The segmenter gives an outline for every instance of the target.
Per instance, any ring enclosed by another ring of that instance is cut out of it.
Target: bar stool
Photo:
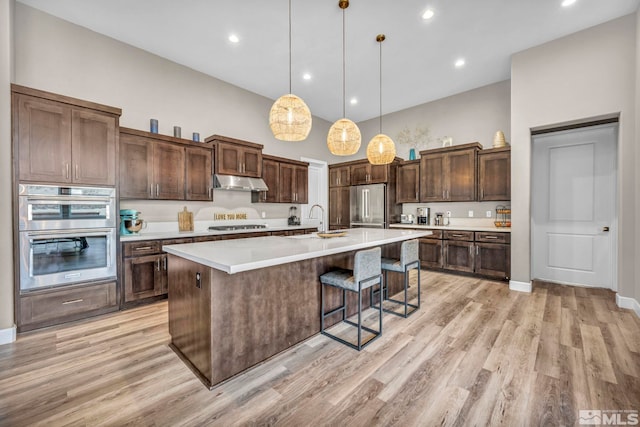
[[[385,312],[397,315],[405,318],[412,314],[420,308],[420,271],[419,248],[419,241],[415,239],[402,242],[401,249],[400,259],[382,258],[381,265],[384,275],[384,283],[380,290],[384,296],[384,300],[404,306],[404,313],[399,313],[392,310],[384,309]],[[387,279],[387,271],[397,272],[404,274],[404,301],[400,301],[388,298]],[[418,272],[417,283],[418,281],[418,290],[417,305],[408,303],[408,291],[409,271],[416,268]],[[410,307],[414,310],[409,311]]]
[[[376,339],[382,334],[382,304],[379,309],[379,327],[377,331],[362,325],[362,291],[377,284],[382,286],[381,261],[381,249],[379,247],[356,252],[354,259],[354,270],[339,269],[320,275],[321,289],[321,333],[333,339],[359,351]],[[325,330],[325,319],[338,312],[342,312],[342,322],[357,327],[357,345],[330,333]],[[324,285],[331,286],[342,289],[342,305],[330,311],[325,313],[324,300]],[[357,293],[358,297],[357,324],[346,319],[346,291]],[[374,336],[362,344],[362,329],[374,335]]]

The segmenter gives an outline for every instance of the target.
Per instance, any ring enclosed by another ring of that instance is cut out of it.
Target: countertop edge
[[[210,236],[218,236],[261,232],[271,232],[292,230],[317,229],[317,226],[310,225],[308,226],[301,225],[299,226],[293,226],[269,227],[257,229],[232,230],[226,231],[210,231],[206,230],[194,231],[181,231],[154,232],[146,234],[126,235],[120,235],[120,242],[128,242],[150,240],[177,239],[182,238]]]
[[[388,228],[414,229],[419,230],[440,230],[463,231],[493,232],[506,233],[510,233],[512,228],[508,227],[501,227],[479,226],[464,226],[460,225],[440,226],[427,225],[409,224],[404,224],[399,223],[395,224],[390,224]]]

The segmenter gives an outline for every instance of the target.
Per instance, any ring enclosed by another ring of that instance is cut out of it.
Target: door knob
[[[603,232],[607,232],[609,231],[609,227],[608,226],[604,226],[602,229]]]

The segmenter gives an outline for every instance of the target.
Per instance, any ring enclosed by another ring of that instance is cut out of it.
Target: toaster
[[[403,224],[413,224],[414,222],[414,215],[412,214],[401,214],[401,217],[400,222]]]

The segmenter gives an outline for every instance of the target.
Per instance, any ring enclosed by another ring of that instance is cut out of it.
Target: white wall
[[[0,331],[8,329],[14,327],[13,310],[13,245],[8,243],[12,241],[12,205],[10,201],[12,193],[11,144],[11,106],[10,87],[13,77],[13,66],[14,62],[13,51],[12,19],[14,6],[14,0],[0,0],[0,163],[0,192],[3,196],[4,202],[0,204],[0,223],[4,244],[0,246]],[[4,335],[0,332],[0,344]]]
[[[636,152],[635,70],[636,58],[636,15],[629,15],[516,54],[512,57],[511,86],[512,183],[512,257],[511,264],[513,280],[525,282],[530,281],[530,201],[531,129],[614,113],[620,113],[619,154],[619,225],[620,235],[619,242],[618,289],[623,296],[634,296],[637,279],[635,270],[639,252],[636,241],[637,199],[638,189],[634,170],[640,166]]]
[[[268,116],[273,100],[260,96],[144,51],[18,3],[15,16],[16,83],[39,89],[122,108],[121,126],[148,131],[150,118],[159,119],[159,133],[173,136],[173,125],[181,126],[183,137],[189,138],[192,132],[199,132],[202,140],[209,135],[218,134],[264,144],[265,153],[296,159],[304,156],[326,160],[330,155],[326,147],[326,135],[331,124],[314,116],[312,131],[307,141],[298,143],[276,141],[268,127]]]
[[[454,145],[480,141],[484,148],[491,148],[496,131],[502,130],[510,142],[510,81],[503,81],[393,113],[383,116],[382,131],[396,141],[397,156],[408,160],[409,146],[398,142],[398,134],[406,127],[413,131],[417,127],[428,127],[431,143],[423,149],[440,147],[439,139],[445,136],[452,136]],[[379,131],[379,120],[375,118],[358,124],[362,134],[362,144],[358,153],[350,157],[334,157],[333,163],[348,160],[366,158],[366,145]]]
[[[640,255],[640,173],[637,169],[640,165],[640,8],[636,13],[636,77],[635,81],[636,87],[636,108],[635,112],[636,120],[635,149],[635,153],[636,157],[635,162],[636,167],[634,171],[636,180],[635,183],[635,224],[637,224],[635,232],[635,251],[636,257]],[[635,300],[640,302],[640,262],[635,262]],[[633,297],[630,293],[628,296]]]

